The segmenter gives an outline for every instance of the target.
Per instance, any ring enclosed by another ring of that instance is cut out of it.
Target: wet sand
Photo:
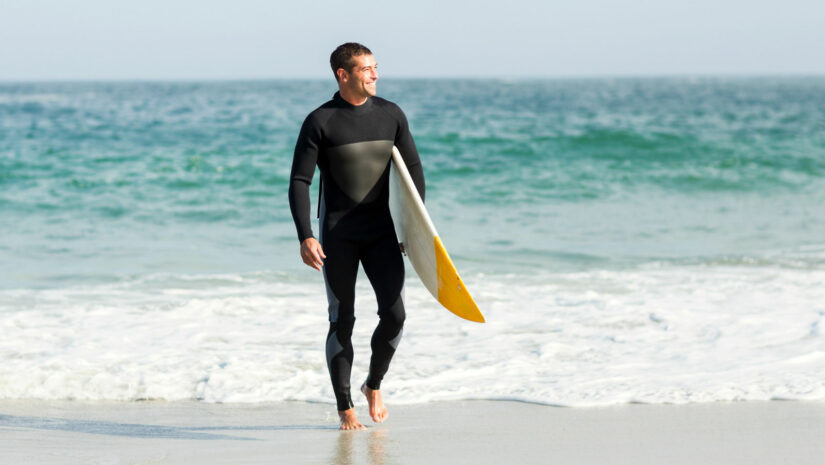
[[[673,405],[628,405],[599,408],[563,408],[504,401],[465,401],[393,406],[389,403],[390,417],[383,425],[372,425],[364,406],[358,406],[359,419],[370,427],[365,431],[337,432],[336,413],[332,405],[294,402],[271,404],[208,404],[193,402],[88,402],[0,401],[0,458],[2,463],[52,464],[179,464],[183,463],[212,464],[431,464],[435,463],[474,464],[524,463],[533,464],[629,464],[652,463],[685,464],[821,464],[825,457],[825,402],[756,402]]]

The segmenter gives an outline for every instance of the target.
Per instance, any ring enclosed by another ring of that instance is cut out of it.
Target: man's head
[[[354,99],[363,103],[368,97],[376,95],[376,82],[378,78],[377,67],[371,51],[366,47],[357,43],[345,43],[336,48],[330,56],[330,64],[338,83],[341,94],[346,100]]]
[[[358,56],[369,55],[373,55],[369,48],[361,44],[352,42],[348,42],[337,47],[332,53],[330,57],[330,64],[336,80],[340,80],[338,72],[339,69],[343,69],[350,73],[355,65],[354,58]]]

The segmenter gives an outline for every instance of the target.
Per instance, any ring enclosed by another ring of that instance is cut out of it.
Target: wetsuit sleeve
[[[397,117],[399,121],[399,128],[394,142],[403,156],[406,165],[412,179],[421,197],[423,202],[425,198],[425,182],[423,170],[419,155],[412,136],[410,132],[408,122],[403,112],[397,107]]]
[[[291,211],[300,243],[310,237],[314,237],[311,224],[311,206],[309,190],[318,160],[320,137],[320,129],[313,123],[311,115],[304,122],[300,131],[296,144],[291,172],[288,196]]]

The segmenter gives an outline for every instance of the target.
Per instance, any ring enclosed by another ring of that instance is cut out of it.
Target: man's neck
[[[367,102],[369,97],[363,97],[354,95],[344,88],[339,87],[339,94],[342,99],[354,106],[360,106]]]

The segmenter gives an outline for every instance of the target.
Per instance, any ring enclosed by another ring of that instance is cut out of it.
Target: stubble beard
[[[376,95],[377,89],[377,83],[373,83],[371,86],[365,84],[364,87],[365,97],[371,97]]]

